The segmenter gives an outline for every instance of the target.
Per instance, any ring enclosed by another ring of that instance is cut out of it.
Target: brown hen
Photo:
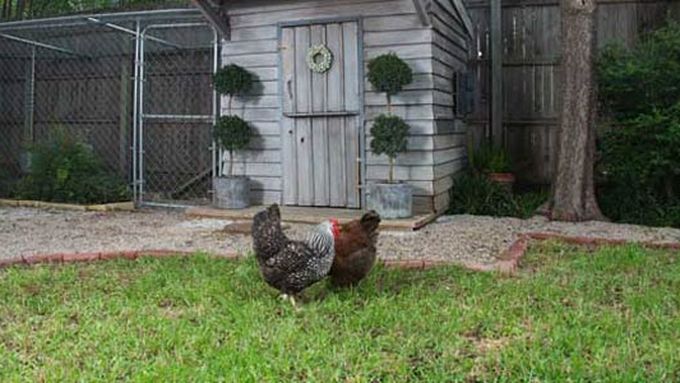
[[[379,215],[374,211],[369,211],[359,219],[341,225],[339,235],[335,241],[335,257],[330,272],[331,283],[335,286],[340,287],[347,287],[355,285],[368,275],[375,263],[376,259],[376,245],[378,234],[378,228],[381,220]]]

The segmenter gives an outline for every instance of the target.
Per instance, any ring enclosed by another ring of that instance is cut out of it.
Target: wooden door
[[[305,206],[360,207],[359,127],[361,102],[359,82],[358,26],[356,22],[342,22],[288,27],[283,28],[281,35],[281,58],[282,62],[281,89],[283,99],[282,118],[283,127],[282,140],[284,204]],[[329,70],[323,73],[313,71],[306,62],[310,47],[324,44],[332,54],[332,62]]]

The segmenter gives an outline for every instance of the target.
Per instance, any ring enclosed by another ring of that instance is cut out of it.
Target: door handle
[[[292,80],[290,77],[287,81],[287,86],[288,96],[291,101],[293,97],[292,86]]]

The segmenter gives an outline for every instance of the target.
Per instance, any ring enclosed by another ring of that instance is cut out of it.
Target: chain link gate
[[[212,87],[212,76],[219,66],[219,40],[215,29],[204,23],[173,23],[169,24],[151,24],[143,28],[138,39],[139,52],[136,69],[138,106],[134,138],[134,180],[136,201],[145,205],[178,206],[209,203],[211,198],[211,183],[216,171],[216,152],[211,133],[218,109],[218,98]],[[193,41],[187,41],[184,31],[192,29]],[[153,33],[154,39],[148,38]]]
[[[0,23],[0,197],[14,197],[18,181],[30,173],[30,148],[49,139],[56,132],[64,132],[89,146],[110,174],[130,183],[135,203],[145,205],[159,204],[168,206],[204,204],[210,201],[211,182],[217,163],[211,132],[219,100],[213,91],[211,78],[219,63],[219,40],[214,29],[208,24],[198,10],[186,8],[136,12],[70,16],[48,19],[16,21]]]

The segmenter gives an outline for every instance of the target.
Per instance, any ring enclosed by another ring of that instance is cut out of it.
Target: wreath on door
[[[314,72],[322,74],[326,72],[331,68],[333,61],[333,55],[331,51],[323,44],[319,44],[311,47],[308,52],[307,57],[307,64],[310,69]]]

